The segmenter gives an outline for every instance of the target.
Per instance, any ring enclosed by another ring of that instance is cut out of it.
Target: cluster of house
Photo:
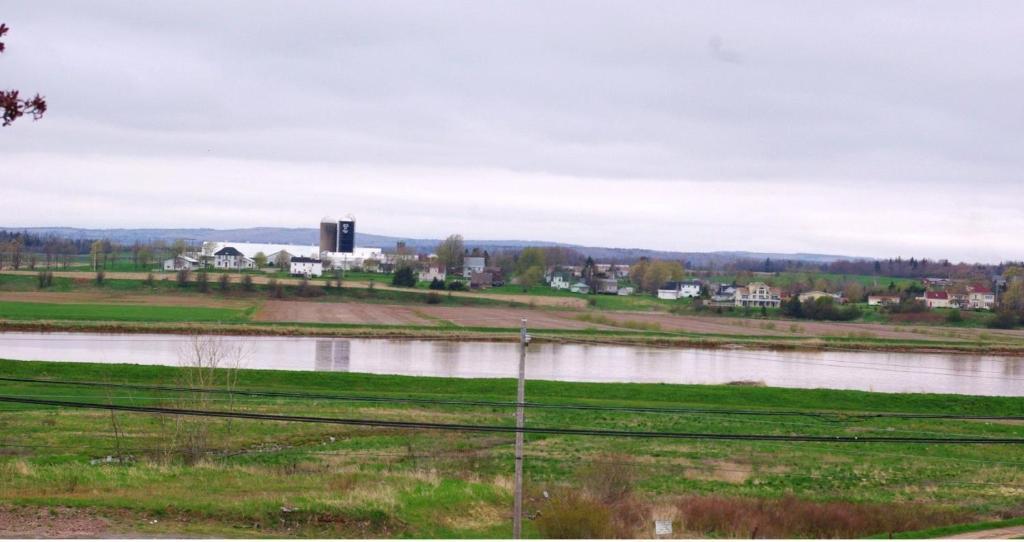
[[[781,306],[782,298],[782,290],[762,282],[752,282],[743,287],[725,283],[707,285],[701,280],[694,279],[677,282],[670,282],[658,289],[658,298],[663,299],[678,299],[687,297],[692,298],[699,297],[706,286],[709,292],[708,306],[715,307],[754,307],[777,308]]]
[[[944,278],[927,278],[923,281],[926,291],[914,299],[923,303],[929,308],[955,308],[967,310],[991,310],[997,305],[997,294],[990,288],[982,284],[974,283],[967,283]],[[902,301],[900,295],[889,293],[868,295],[868,304],[872,306],[898,304]]]
[[[274,267],[287,265],[291,276],[320,277],[327,270],[348,270],[359,269],[370,272],[389,273],[404,265],[414,268],[420,281],[447,280],[449,272],[434,254],[416,254],[406,249],[405,244],[399,241],[394,252],[385,252],[380,248],[355,247],[351,253],[320,252],[317,246],[249,243],[206,242],[199,251],[179,255],[162,262],[165,271],[194,270],[209,268],[231,271],[257,270],[257,255],[262,254],[267,266]],[[488,267],[484,256],[466,255],[460,274],[472,288],[487,288],[504,284],[504,277],[500,268]]]
[[[599,294],[631,296],[634,292],[634,288],[630,286],[620,286],[619,280],[629,276],[629,267],[624,265],[606,264],[594,264],[592,275],[589,282],[584,278],[587,271],[584,266],[558,266],[550,268],[545,276],[545,280],[549,286],[557,290],[568,290],[574,293],[588,294],[592,292]]]

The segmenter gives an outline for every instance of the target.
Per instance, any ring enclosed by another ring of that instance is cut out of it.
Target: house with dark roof
[[[299,257],[292,257],[290,261],[290,275],[307,277],[318,277],[323,275],[323,269],[322,260],[315,258],[297,256]]]
[[[699,297],[703,283],[699,280],[687,280],[685,281],[675,281],[669,282],[659,287],[657,295],[658,299],[669,299],[673,300],[683,298],[690,298]]]
[[[227,246],[215,252],[213,265],[215,269],[235,270],[254,269],[257,267],[253,259],[248,258],[235,248],[230,246]]]

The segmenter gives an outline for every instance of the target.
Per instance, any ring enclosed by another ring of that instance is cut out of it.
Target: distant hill
[[[9,231],[24,231],[43,235],[52,233],[64,237],[75,239],[108,239],[122,243],[145,241],[185,239],[195,241],[225,241],[293,244],[314,244],[318,242],[318,230],[314,228],[288,228],[262,227],[235,229],[192,228],[184,229],[162,228],[128,229],[92,229],[65,227],[38,227],[28,228],[0,227]],[[846,259],[867,259],[839,255],[796,253],[769,253],[736,251],[690,252],[665,251],[637,248],[591,247],[562,243],[532,240],[466,240],[465,245],[470,248],[478,247],[490,251],[506,248],[520,248],[528,246],[559,246],[574,249],[599,261],[614,262],[629,262],[644,257],[689,261],[698,266],[726,263],[742,259],[753,259],[794,260],[823,263]],[[390,249],[399,241],[405,241],[410,248],[425,251],[433,250],[441,240],[405,238],[356,232],[356,245]]]

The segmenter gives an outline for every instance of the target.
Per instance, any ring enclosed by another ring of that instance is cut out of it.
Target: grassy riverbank
[[[462,340],[516,340],[520,318],[527,318],[530,331],[540,341],[687,347],[717,347],[886,350],[914,352],[949,352],[1024,355],[1024,333],[928,326],[773,321],[715,316],[681,316],[664,313],[614,311],[591,308],[536,306],[467,294],[454,295],[395,290],[346,287],[299,292],[295,284],[282,288],[282,300],[261,290],[249,291],[234,283],[226,291],[211,283],[209,291],[201,293],[193,282],[184,287],[159,279],[148,285],[140,280],[108,278],[101,286],[87,279],[60,277],[52,288],[36,289],[31,275],[0,275],[0,330],[50,330],[128,332],[196,332],[253,335],[314,335]]]
[[[29,507],[60,505],[117,518],[115,527],[125,532],[239,535],[396,536],[509,536],[512,435],[244,420],[203,419],[0,403],[0,503]],[[618,438],[571,435],[527,435],[527,461],[528,533],[537,537],[545,527],[539,518],[557,516],[559,503],[571,501],[612,535],[646,536],[653,515],[675,517],[678,529],[695,534],[740,534],[703,507],[711,498],[726,499],[711,508],[776,503],[787,497],[794,514],[786,536],[813,535],[818,515],[844,513],[842,536],[858,536],[1000,518],[1013,513],[1024,487],[1024,454],[1020,446],[770,442]],[[992,422],[859,417],[855,414],[888,412],[1024,415],[1021,399],[745,387],[529,382],[528,399],[535,403],[757,411],[764,415],[711,412],[652,413],[529,408],[530,426],[734,434],[872,436],[1024,436],[1021,425]],[[205,381],[238,389],[375,397],[375,402],[318,398],[266,397],[64,385],[0,382],[0,395],[128,405],[150,405],[342,418],[510,426],[512,409],[504,406],[398,403],[395,398],[510,402],[515,392],[514,380],[475,380],[243,370],[206,373]],[[164,367],[0,361],[0,376],[148,385],[195,383],[196,371]],[[767,415],[771,411],[804,411],[803,415]]]

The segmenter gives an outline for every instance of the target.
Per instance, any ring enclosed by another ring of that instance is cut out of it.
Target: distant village
[[[494,264],[486,251],[465,249],[456,260],[445,261],[436,253],[415,252],[399,241],[390,251],[377,247],[359,247],[354,244],[355,220],[324,219],[321,223],[319,245],[299,245],[234,242],[205,242],[199,249],[179,254],[162,262],[164,271],[195,270],[207,268],[229,271],[268,269],[308,278],[350,272],[390,274],[407,268],[417,281],[429,283],[433,289],[463,288],[481,290],[513,284],[541,286],[570,293],[625,296],[651,295],[661,300],[699,300],[700,306],[712,308],[778,309],[794,298],[805,304],[826,300],[829,304],[863,303],[868,306],[891,307],[910,302],[927,309],[993,310],[999,302],[998,289],[1007,287],[1005,279],[995,276],[988,284],[973,280],[957,280],[946,278],[924,278],[921,291],[899,292],[890,290],[856,292],[854,300],[842,292],[819,289],[785,289],[769,284],[770,279],[757,280],[758,275],[770,277],[772,273],[754,273],[746,284],[714,282],[698,277],[683,278],[687,272],[680,265],[665,274],[665,279],[641,289],[636,267],[652,264],[643,260],[634,264],[594,262],[590,257],[583,265],[544,265],[539,277],[529,279],[505,268]]]

